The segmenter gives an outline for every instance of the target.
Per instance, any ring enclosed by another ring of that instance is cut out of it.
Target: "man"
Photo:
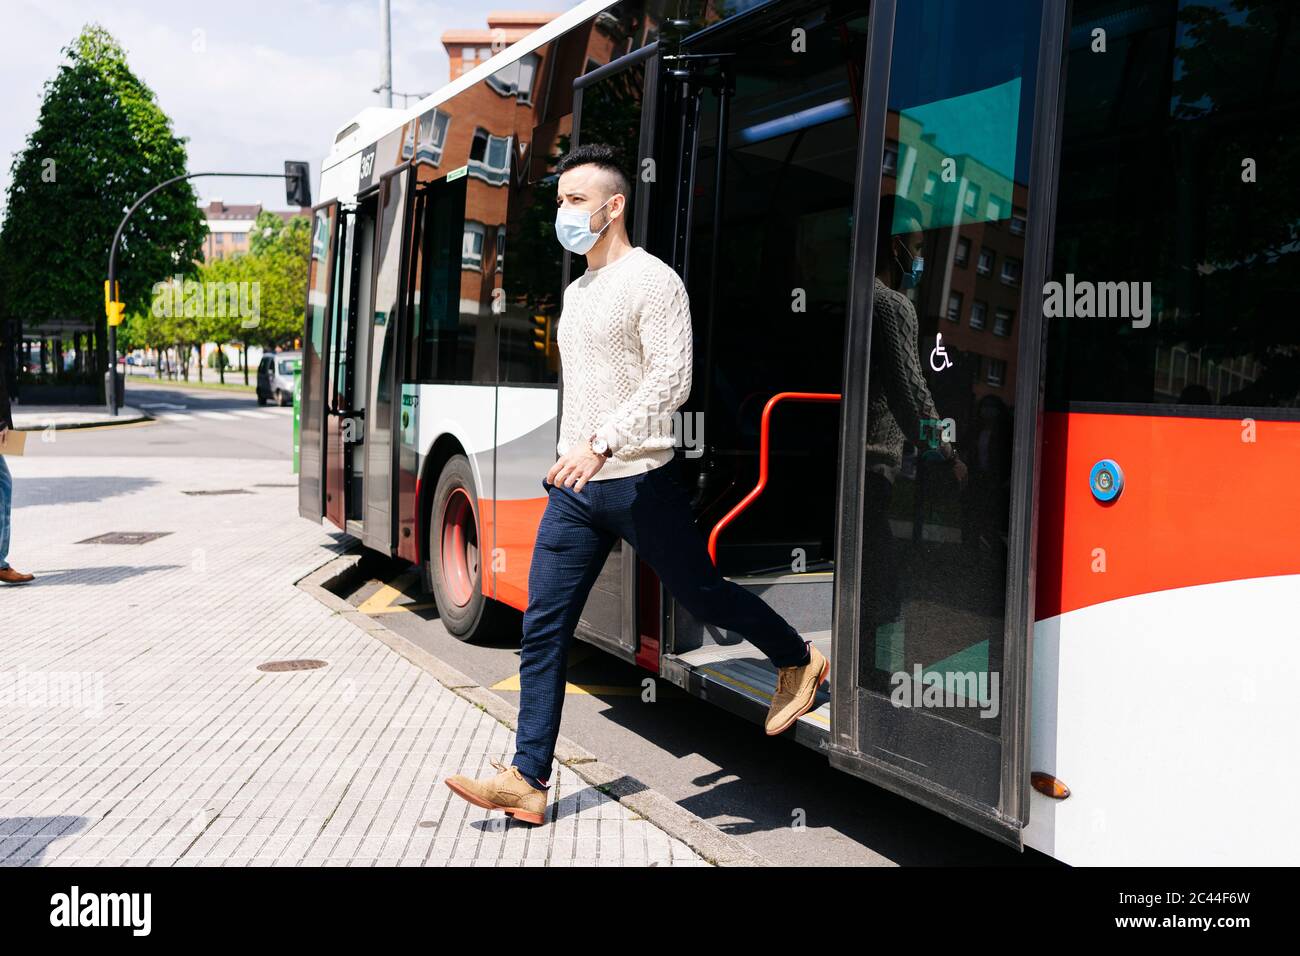
[[[614,543],[621,537],[653,568],[667,589],[695,618],[745,636],[778,667],[778,683],[765,724],[767,735],[781,734],[813,706],[817,689],[829,674],[829,660],[758,596],[720,575],[693,520],[685,487],[669,470],[675,465],[672,415],[689,397],[692,381],[692,330],[687,292],[679,276],[660,259],[629,242],[626,225],[631,186],[610,146],[581,145],[558,163],[556,236],[568,251],[587,256],[587,271],[566,288],[558,336],[565,381],[558,458],[542,482],[549,495],[531,560],[520,663],[520,703],[514,760],[510,766],[493,759],[498,775],[480,781],[456,774],[445,783],[468,802],[533,823],[543,823],[553,751],[560,725],[567,656],[578,617]]]
[[[8,584],[22,584],[33,580],[34,575],[21,573],[10,567],[7,561],[10,542],[11,511],[12,503],[12,477],[3,455],[0,455],[0,583]],[[0,363],[0,440],[13,426],[10,403],[6,382],[6,372]]]

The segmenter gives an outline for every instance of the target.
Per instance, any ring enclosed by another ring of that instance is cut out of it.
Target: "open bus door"
[[[696,328],[696,384],[683,414],[706,422],[702,443],[685,462],[699,520],[724,574],[769,602],[832,660],[830,694],[792,727],[795,740],[825,750],[832,764],[1018,847],[1028,808],[1028,724],[1035,488],[1043,345],[1040,295],[1048,258],[1055,109],[1063,44],[1064,2],[968,0],[913,4],[876,0],[865,10],[815,3],[759,6],[676,42],[663,39],[659,158],[678,193],[671,223],[651,229],[652,249],[684,273]],[[669,601],[664,675],[738,713],[760,720],[774,688],[775,670],[753,648],[700,623]],[[882,204],[889,218],[877,242]]]
[[[652,156],[657,62],[654,56],[656,47],[652,44],[576,78],[574,87],[572,147],[588,142],[603,142],[621,149],[628,158],[635,157],[638,171],[646,158]],[[637,579],[646,577],[631,546],[621,539],[616,541],[581,613],[575,631],[584,639],[629,662],[637,658],[641,643],[636,611]],[[646,245],[646,224],[653,184],[638,177],[632,198],[630,239],[634,245]],[[563,287],[580,275],[581,259],[565,252],[563,258]],[[559,405],[562,409],[563,377],[561,369]],[[556,437],[558,442],[560,418],[557,414]]]
[[[323,492],[324,462],[322,441],[326,392],[326,355],[335,245],[333,241],[338,217],[338,203],[331,201],[313,209],[308,283],[302,351],[302,360],[299,498],[299,515],[318,522],[325,513]]]
[[[398,441],[402,433],[400,425],[404,314],[403,280],[407,267],[408,233],[412,196],[410,163],[386,173],[380,181],[375,222],[374,278],[370,285],[373,307],[362,314],[368,317],[368,347],[364,372],[365,392],[362,486],[359,491],[362,520],[362,542],[385,555],[391,553],[394,543],[394,503],[397,499]]]
[[[1048,265],[1055,175],[1054,137],[1064,44],[1065,4],[1028,0],[873,5],[870,50],[864,85],[864,116],[841,453],[831,763],[1019,848],[1029,809],[1028,751],[1036,500],[1043,351],[1042,289]],[[909,329],[904,297],[912,303],[917,326]],[[916,454],[900,457],[904,435]]]

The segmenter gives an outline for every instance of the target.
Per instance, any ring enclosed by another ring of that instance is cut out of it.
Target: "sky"
[[[124,46],[132,70],[153,90],[175,133],[188,139],[189,171],[282,171],[286,158],[311,162],[313,198],[318,193],[320,165],[335,132],[365,106],[383,105],[373,89],[380,84],[380,0],[0,0],[0,29],[7,38],[0,62],[0,211],[8,189],[12,160],[36,125],[45,81],[53,77],[64,58],[60,52],[88,22],[99,22]],[[450,65],[439,38],[446,29],[485,29],[487,12],[495,10],[567,10],[576,0],[391,0],[393,81],[395,92],[429,93],[448,82]],[[283,181],[210,178],[193,182],[199,197],[285,209]]]

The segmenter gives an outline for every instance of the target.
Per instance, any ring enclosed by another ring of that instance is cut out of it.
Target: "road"
[[[127,380],[125,403],[154,415],[155,421],[143,424],[67,430],[43,434],[39,454],[64,456],[187,457],[260,460],[292,458],[292,407],[259,406],[253,392],[185,387],[151,381]]]

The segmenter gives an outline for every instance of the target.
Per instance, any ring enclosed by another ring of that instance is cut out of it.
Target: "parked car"
[[[256,390],[258,405],[264,405],[273,400],[277,405],[287,405],[293,402],[294,374],[301,361],[301,351],[265,354],[259,364]]]

